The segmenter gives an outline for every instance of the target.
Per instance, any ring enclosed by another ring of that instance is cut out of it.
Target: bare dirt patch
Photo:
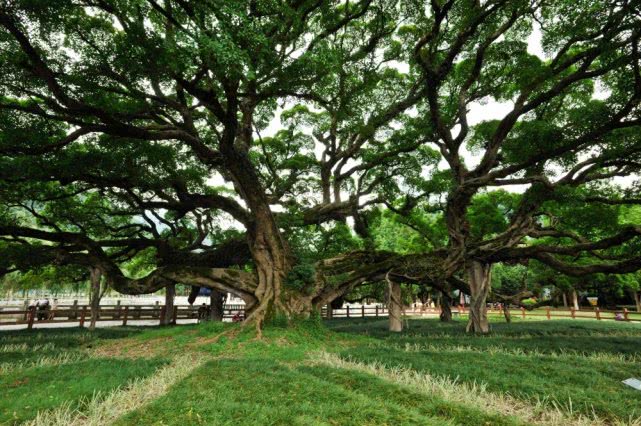
[[[116,341],[107,343],[99,346],[93,350],[94,356],[106,357],[137,358],[151,358],[157,356],[166,355],[169,344],[174,340],[173,336],[166,336],[142,341],[134,339],[123,339]]]

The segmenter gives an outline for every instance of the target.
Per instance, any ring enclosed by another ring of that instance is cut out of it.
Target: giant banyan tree
[[[485,310],[493,264],[537,261],[568,275],[633,272],[641,267],[638,245],[641,228],[591,216],[611,217],[619,206],[641,203],[637,178],[641,162],[640,0],[545,1],[527,0],[340,1],[202,0],[5,0],[0,5],[0,274],[50,265],[78,265],[100,273],[114,290],[130,294],[151,293],[177,283],[235,293],[248,304],[248,320],[260,326],[271,316],[303,317],[366,283],[386,282],[394,299],[401,282],[444,290],[457,288],[471,295],[469,332],[489,331]],[[415,229],[423,227],[431,242],[412,254],[380,250],[371,234],[374,215],[383,209]],[[143,275],[130,274],[127,265],[136,260],[149,266]],[[434,218],[434,227],[425,227],[424,217]]]

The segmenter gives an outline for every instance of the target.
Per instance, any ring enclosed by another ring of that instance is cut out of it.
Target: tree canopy
[[[362,285],[378,282],[425,284],[444,291],[456,287],[472,295],[470,331],[487,332],[484,310],[493,264],[537,261],[571,276],[599,273],[631,273],[641,268],[638,225],[618,220],[623,207],[640,203],[638,177],[641,158],[640,1],[631,0],[563,1],[530,0],[336,1],[198,0],[63,0],[59,1],[9,0],[0,4],[0,156],[0,272],[27,270],[42,265],[77,265],[99,270],[115,290],[125,293],[150,293],[174,283],[209,287],[241,296],[258,325],[271,315],[302,316]],[[141,256],[151,260],[150,273],[140,278],[123,273],[123,265]],[[401,236],[405,226],[417,234],[400,249],[389,240]]]

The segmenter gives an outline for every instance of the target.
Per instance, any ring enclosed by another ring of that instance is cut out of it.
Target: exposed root
[[[188,344],[187,347],[196,347],[201,345],[208,344],[217,343],[222,337],[226,336],[232,339],[236,337],[243,329],[241,324],[241,327],[234,328],[228,329],[212,337],[207,338],[203,338],[196,340],[196,342]]]

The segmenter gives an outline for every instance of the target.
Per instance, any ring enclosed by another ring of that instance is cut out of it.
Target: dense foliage
[[[244,299],[258,325],[270,314],[304,315],[363,286],[388,285],[390,295],[399,283],[436,289],[448,295],[454,287],[471,295],[470,331],[488,331],[485,309],[494,264],[526,265],[530,260],[573,277],[592,274],[635,273],[641,266],[637,220],[620,220],[627,206],[639,203],[637,175],[641,162],[641,89],[639,0],[556,1],[518,0],[378,1],[156,0],[9,0],[0,4],[0,130],[0,272],[26,271],[48,265],[73,265],[100,273],[116,291],[147,294],[177,283],[231,291]],[[146,275],[134,276],[124,266],[144,256]]]

